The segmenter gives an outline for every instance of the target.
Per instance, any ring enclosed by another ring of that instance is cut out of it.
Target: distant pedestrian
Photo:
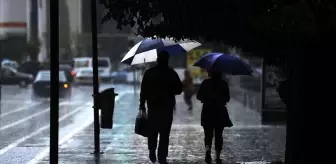
[[[192,110],[193,106],[192,98],[194,93],[194,86],[193,79],[189,70],[185,70],[184,75],[185,76],[183,81],[183,85],[184,99],[185,102],[188,106],[188,110]]]
[[[165,164],[167,163],[166,159],[168,155],[169,141],[170,132],[172,124],[173,118],[174,109],[176,104],[175,95],[181,94],[183,85],[177,73],[173,69],[168,66],[169,56],[168,52],[162,50],[158,55],[157,61],[157,65],[147,70],[144,74],[141,86],[140,101],[140,110],[146,111],[145,104],[147,102],[148,111],[147,109],[148,117],[149,130],[148,141],[149,157],[152,162],[155,163],[157,159],[156,156],[156,151],[158,140],[158,135],[160,135],[158,151],[158,160],[160,164]]]
[[[220,156],[222,149],[223,143],[223,139],[222,134],[225,127],[229,127],[233,126],[228,113],[226,106],[230,99],[230,94],[229,90],[228,83],[222,79],[221,73],[213,72],[209,72],[210,78],[204,80],[201,84],[197,94],[197,99],[201,101],[203,104],[201,115],[201,124],[203,127],[205,136],[204,140],[206,153],[205,156],[205,162],[210,164],[212,160],[211,157],[211,151],[213,135],[214,134],[215,141],[216,159],[216,163],[222,163]]]

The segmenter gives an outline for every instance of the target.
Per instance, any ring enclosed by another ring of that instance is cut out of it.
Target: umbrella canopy
[[[239,57],[238,56],[230,55],[222,53],[218,53],[212,52],[214,53],[209,53],[201,57],[194,65],[195,66],[206,69],[206,70],[211,71],[220,72],[224,72],[233,75],[251,75],[253,71],[248,64]]]
[[[166,51],[171,55],[182,54],[191,50],[201,45],[199,42],[193,41],[187,41],[175,42],[174,40],[170,39],[155,39],[147,38],[142,41],[138,43],[129,50],[129,51],[124,57],[121,62],[122,63],[131,65],[147,63],[148,62],[155,62],[157,58],[157,53],[161,51]]]

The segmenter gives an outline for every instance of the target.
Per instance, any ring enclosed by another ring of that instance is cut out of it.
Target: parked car
[[[79,58],[74,58],[75,83],[80,84],[92,84],[93,80],[93,73],[92,58],[90,57],[77,57]],[[105,81],[110,82],[111,80],[110,72],[111,72],[112,65],[110,59],[107,57],[98,57],[98,66],[99,80],[101,81]]]
[[[35,78],[37,74],[41,69],[42,71],[42,64],[37,61],[29,61],[24,63],[23,63],[19,66],[18,71],[21,72],[28,74],[34,75],[32,76]]]
[[[111,77],[114,83],[127,83],[127,77],[129,73],[125,71],[115,71],[117,72],[112,72],[111,75]]]
[[[5,66],[10,67],[16,69],[19,67],[19,63],[15,61],[6,59],[5,59],[1,61],[1,66]]]
[[[15,69],[11,67],[6,66],[2,66],[1,69],[0,76],[1,84],[8,85],[18,85],[23,88],[27,87],[28,85],[32,83],[33,79],[33,75],[20,72]]]
[[[40,98],[49,98],[50,96],[50,88],[51,78],[50,70],[41,70],[43,71],[39,71],[33,83],[32,88],[33,92],[32,93],[32,100],[37,100]],[[71,94],[72,86],[67,79],[65,74],[64,71],[59,71],[59,97],[62,98],[67,98],[65,99],[71,98]]]

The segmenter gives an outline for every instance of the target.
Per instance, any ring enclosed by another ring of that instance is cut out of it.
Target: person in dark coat
[[[141,86],[140,101],[140,110],[146,111],[145,104],[146,102],[148,109],[147,111],[148,115],[149,131],[148,141],[149,157],[152,162],[155,163],[157,159],[156,158],[157,138],[160,133],[158,152],[158,159],[160,163],[167,163],[166,159],[168,155],[169,139],[175,105],[176,105],[175,96],[181,94],[183,85],[177,73],[173,69],[168,66],[169,54],[165,51],[161,51],[158,55],[157,61],[157,65],[147,70],[144,74]]]
[[[223,139],[222,134],[225,127],[229,127],[233,126],[231,121],[227,110],[226,105],[230,100],[230,94],[228,84],[226,81],[222,80],[222,74],[217,72],[209,72],[210,78],[204,80],[201,84],[198,91],[197,95],[197,99],[201,101],[203,104],[201,115],[201,124],[203,127],[205,136],[204,140],[206,152],[205,159],[206,163],[211,163],[211,151],[213,135],[214,134],[215,141],[216,159],[216,163],[221,163],[220,154],[222,150],[223,143]]]
[[[194,92],[194,86],[193,79],[189,70],[185,70],[184,74],[185,76],[184,81],[183,79],[183,83],[184,87],[183,85],[184,99],[185,102],[188,106],[188,110],[192,110],[193,106],[192,99]]]

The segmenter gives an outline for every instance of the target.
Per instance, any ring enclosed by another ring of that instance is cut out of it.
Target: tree
[[[101,0],[105,7],[109,9],[109,13],[104,17],[103,21],[110,19],[115,19],[118,23],[118,28],[129,25],[136,29],[138,34],[151,37],[155,35],[161,37],[169,36],[178,39],[192,39],[221,42],[229,45],[233,45],[255,53],[256,55],[260,55],[273,62],[277,59],[283,59],[287,53],[287,49],[293,47],[300,47],[313,42],[317,42],[319,36],[332,33],[335,34],[335,2],[323,1],[323,3],[318,1],[285,1],[275,0],[271,1],[267,0],[252,1],[246,0],[204,1],[198,0],[194,1],[188,0],[183,1],[175,0],[166,1],[152,0],[130,0],[126,1],[112,0]],[[153,18],[160,15],[164,18],[159,24],[153,23]]]
[[[316,126],[309,121],[317,122],[317,114],[320,118],[324,118],[329,114],[323,113],[318,113],[311,108],[319,109],[321,104],[317,101],[316,96],[308,96],[305,91],[320,93],[318,96],[325,105],[327,97],[322,93],[323,89],[317,83],[310,85],[304,85],[308,74],[309,81],[314,80],[310,77],[313,65],[315,71],[322,68],[316,66],[317,61],[311,61],[309,57],[332,52],[334,46],[332,41],[336,35],[336,1],[326,0],[252,0],[203,0],[122,0],[100,0],[109,11],[102,21],[113,19],[118,22],[117,29],[128,25],[137,30],[137,34],[147,37],[157,36],[162,37],[172,37],[176,39],[194,39],[204,41],[218,42],[239,47],[254,54],[262,57],[269,62],[283,67],[288,66],[290,83],[290,102],[287,106],[289,113],[287,125],[287,134],[286,163],[329,163],[330,153],[326,149],[332,140],[325,139],[313,142],[322,135],[311,134],[311,128]],[[159,23],[153,21],[156,16],[163,17]],[[329,125],[328,121],[322,121],[317,124]],[[313,151],[313,147],[319,151]],[[315,101],[309,100],[314,97]]]

